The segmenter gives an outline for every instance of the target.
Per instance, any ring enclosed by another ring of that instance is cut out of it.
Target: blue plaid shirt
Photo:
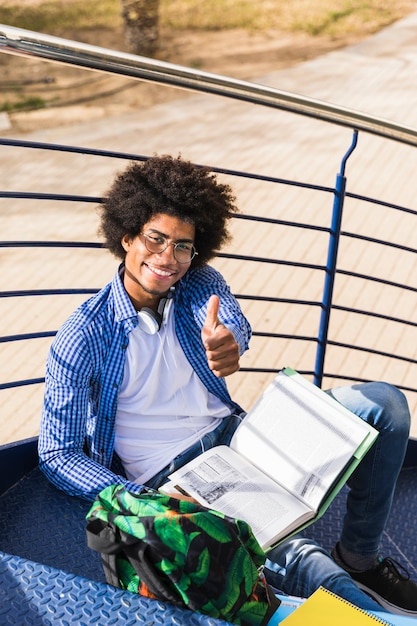
[[[40,467],[52,483],[69,494],[92,500],[100,490],[111,484],[125,484],[132,492],[140,492],[143,487],[130,482],[124,477],[120,461],[114,453],[115,423],[119,389],[123,379],[125,358],[130,333],[137,325],[137,314],[125,290],[118,271],[113,281],[77,309],[59,331],[50,349],[46,371],[46,386],[39,440]],[[242,353],[247,349],[251,333],[250,326],[222,276],[209,265],[195,270],[189,270],[177,284],[174,294],[175,304],[175,324],[178,340],[191,365],[207,389],[223,401],[233,412],[242,410],[230,397],[224,379],[216,377],[209,368],[201,336],[201,329],[205,321],[208,299],[213,293],[220,296],[219,319],[232,331]]]

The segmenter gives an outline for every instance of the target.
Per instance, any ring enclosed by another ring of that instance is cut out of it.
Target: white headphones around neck
[[[175,287],[171,287],[166,297],[161,299],[159,302],[158,308],[156,312],[147,307],[142,307],[138,312],[138,328],[147,334],[152,335],[156,334],[160,329],[162,325],[165,307],[168,299],[172,299]]]

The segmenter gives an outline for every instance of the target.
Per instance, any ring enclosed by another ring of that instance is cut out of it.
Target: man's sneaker
[[[397,562],[389,558],[377,557],[372,567],[364,572],[359,572],[348,568],[343,564],[336,545],[332,552],[332,556],[336,563],[348,572],[355,581],[360,589],[369,595],[386,610],[395,614],[411,616],[417,616],[417,584],[410,580],[408,572]]]

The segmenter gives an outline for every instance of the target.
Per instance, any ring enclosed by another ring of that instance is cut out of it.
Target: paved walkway
[[[332,186],[342,157],[351,143],[350,130],[213,96],[195,95],[184,98],[141,112],[31,133],[31,139],[148,154],[181,153],[183,157],[201,163]],[[417,128],[417,14],[412,15],[382,32],[358,44],[305,63],[258,78],[257,82],[376,115]],[[100,195],[122,165],[115,160],[0,147],[0,187],[7,190],[22,190]],[[50,265],[51,251],[0,250],[1,290],[56,287],[69,286],[101,287],[112,277],[116,262],[103,251],[54,251],[54,263]],[[348,162],[347,174],[351,191],[417,209],[416,192],[417,150],[361,133],[357,149]],[[0,225],[3,239],[78,239],[84,242],[97,238],[97,216],[91,205],[0,200]],[[292,188],[277,188],[264,183],[227,179],[234,186],[241,211],[328,225],[333,197]],[[327,241],[320,234],[303,235],[302,242],[294,229],[256,227],[236,219],[231,250],[259,256],[273,251],[289,259],[325,263]],[[216,265],[224,272],[235,293],[259,292],[291,298],[302,289],[304,298],[319,299],[323,278],[305,270],[267,268],[250,263],[243,273],[233,261],[216,260]],[[64,297],[56,298],[7,298],[0,300],[0,314],[6,334],[58,328],[75,306],[85,298]],[[375,274],[416,286],[414,255],[397,253],[347,240],[340,252],[345,269]],[[414,218],[358,202],[348,201],[344,227],[382,239],[392,238],[405,246],[416,248]],[[338,340],[378,346],[382,336],[387,349],[415,360],[417,356],[417,332],[410,328],[399,335],[395,325],[375,321],[358,325],[356,318],[339,313],[333,316],[332,325]],[[7,441],[37,434],[42,392],[40,386],[2,392],[0,405],[1,441]],[[275,305],[262,306],[248,303],[243,306],[256,330],[306,334],[317,331],[318,311]],[[357,289],[348,278],[338,282],[337,294],[341,303],[352,302],[361,308],[375,307],[390,315],[413,317],[417,302],[413,292],[399,298],[394,290],[371,287]],[[331,368],[342,367],[354,375],[413,385],[417,368],[361,354],[345,354],[334,349],[329,356]],[[0,380],[41,376],[50,339],[1,345]],[[242,365],[256,361],[266,367],[292,366],[301,370],[313,368],[312,349],[300,348],[295,341],[266,342],[257,338]],[[239,374],[229,380],[235,398],[247,408],[272,376]],[[415,397],[409,397],[415,415]]]

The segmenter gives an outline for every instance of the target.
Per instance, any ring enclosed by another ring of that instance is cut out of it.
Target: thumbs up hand
[[[217,377],[224,377],[236,372],[239,368],[239,348],[232,332],[228,329],[219,321],[218,316],[220,301],[218,295],[212,295],[208,301],[207,314],[205,322],[201,332],[202,339],[206,352],[209,367]]]

